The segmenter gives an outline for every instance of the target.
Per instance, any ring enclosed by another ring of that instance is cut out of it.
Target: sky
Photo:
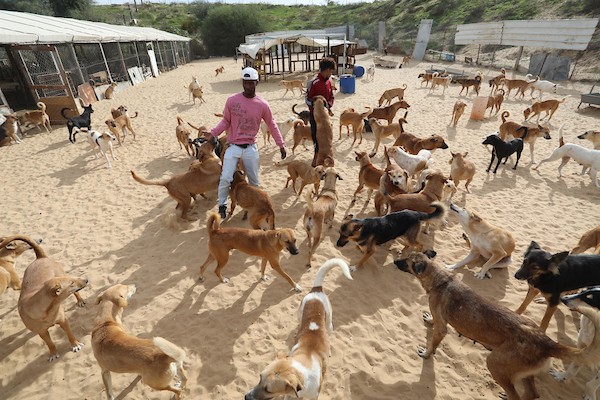
[[[228,3],[264,3],[269,4],[292,5],[296,5],[300,4],[307,5],[323,5],[327,4],[327,0],[218,0],[219,2]],[[94,0],[94,3],[99,4],[122,4],[129,3],[133,4],[135,0]],[[151,3],[167,3],[167,4],[175,2],[182,3],[192,3],[194,0],[152,0]],[[362,3],[375,1],[373,0],[334,0],[335,3],[339,4]],[[208,2],[217,2],[217,0],[205,0]],[[139,4],[140,0],[136,0]]]

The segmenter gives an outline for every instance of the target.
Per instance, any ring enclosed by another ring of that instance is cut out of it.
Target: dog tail
[[[139,111],[136,111],[134,116],[130,116],[130,120],[131,119],[137,118],[139,113],[137,112]]]
[[[565,96],[561,101],[560,99],[559,103],[564,103],[564,101],[568,98],[572,96],[570,95]]]
[[[175,117],[177,118],[177,124],[180,125],[184,124],[184,123],[183,119],[179,116]]]
[[[170,178],[168,179],[163,180],[159,181],[154,181],[148,180],[139,176],[132,170],[131,169],[131,174],[134,180],[145,185],[149,185],[166,186],[170,180]]]
[[[573,362],[579,365],[587,365],[591,366],[600,364],[600,314],[598,310],[586,304],[581,304],[576,307],[576,310],[580,312],[588,318],[593,324],[595,328],[595,333],[592,342],[587,346],[583,348],[575,348],[558,344],[557,344],[555,353],[550,356],[559,358],[566,362]]]
[[[446,213],[446,209],[444,205],[439,202],[435,202],[431,204],[431,207],[435,208],[435,211],[432,213],[419,213],[421,214],[419,218],[420,220],[424,220],[437,219],[443,218]]]
[[[502,121],[504,123],[506,122],[508,117],[510,116],[510,112],[506,110],[504,111],[503,111],[501,115]]]
[[[38,244],[39,243],[27,236],[21,235],[16,235],[12,236],[3,238],[0,244],[0,249],[2,249],[11,242],[15,240],[19,240],[28,243],[35,253],[37,259],[41,258],[45,258],[47,257],[44,251]]]
[[[520,126],[520,127],[516,129],[515,133],[517,133],[521,130],[524,130],[524,135],[519,137],[524,140],[526,137],[528,133],[529,128],[526,126]]]
[[[295,104],[292,106],[292,110],[294,114],[299,115],[300,115],[295,109],[295,108],[297,104]]]
[[[209,236],[220,229],[221,219],[218,213],[213,212],[209,214],[209,216],[207,220],[207,231]]]
[[[175,360],[179,367],[182,368],[186,357],[186,352],[181,348],[165,339],[161,337],[153,337],[153,343],[164,353]]]
[[[304,120],[298,119],[293,123],[293,128],[295,129],[298,127],[296,126],[302,125],[300,126],[305,126],[305,125],[303,121]]]
[[[46,111],[46,107],[45,103],[41,102],[38,102],[37,104],[38,108],[43,112],[41,113],[45,113]]]
[[[70,110],[70,108],[62,108],[60,112],[63,117],[63,118],[68,119],[70,118],[68,117],[64,114],[65,109],[66,110]]]
[[[558,134],[559,140],[559,147],[565,146],[564,145],[565,143],[562,135],[562,131],[564,126],[564,122],[559,128]]]
[[[317,288],[322,287],[326,274],[333,268],[337,266],[341,268],[344,275],[348,280],[353,280],[350,271],[348,264],[344,260],[337,258],[333,258],[326,261],[319,269],[316,275],[315,280],[313,285],[313,289]]]

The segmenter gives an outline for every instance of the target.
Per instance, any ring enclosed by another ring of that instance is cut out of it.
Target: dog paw
[[[454,265],[445,265],[444,267],[448,270],[453,270],[457,269],[457,268],[456,264],[452,264]]]
[[[499,398],[503,400],[508,400],[508,397],[506,393],[503,392],[499,394]]]
[[[568,377],[566,373],[567,372],[562,372],[554,369],[550,369],[549,372],[549,373],[555,380],[560,381],[566,381]]]
[[[351,265],[350,267],[349,265],[349,269],[351,273],[353,273],[357,271],[357,267],[355,265]]]
[[[422,317],[423,321],[429,323],[433,323],[433,318],[432,314],[428,312],[424,312],[422,315]]]
[[[430,354],[425,347],[419,346],[417,350],[417,353],[420,357],[425,358],[429,358]]]
[[[61,356],[58,353],[50,355],[49,359],[48,357],[48,362],[52,362],[58,359]]]
[[[540,296],[541,297],[536,297],[534,300],[535,303],[538,304],[546,304],[546,300],[545,298]]]
[[[76,345],[71,348],[72,353],[73,352],[77,352],[81,350],[83,348],[84,344],[82,343],[77,343]]]
[[[200,282],[204,282],[205,278],[205,277],[201,275],[201,276],[198,277],[198,279]]]
[[[268,275],[263,275],[262,274],[261,279],[263,282],[267,282],[270,278],[270,276]]]
[[[85,301],[82,300],[77,302],[77,306],[82,308],[83,307],[86,305]]]
[[[298,284],[296,284],[294,288],[294,291],[298,293],[300,293],[302,290],[301,286]]]
[[[488,270],[487,272],[480,271],[474,274],[476,278],[482,280],[486,278],[490,278],[491,280],[492,276],[491,274]]]

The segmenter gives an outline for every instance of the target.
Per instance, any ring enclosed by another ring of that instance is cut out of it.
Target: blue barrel
[[[355,65],[353,71],[354,75],[358,78],[362,77],[364,75],[365,71],[364,67],[363,67],[359,65]]]
[[[343,74],[341,75],[340,76],[340,89],[341,93],[346,93],[350,94],[355,93],[355,80],[356,76],[355,75],[347,74]]]

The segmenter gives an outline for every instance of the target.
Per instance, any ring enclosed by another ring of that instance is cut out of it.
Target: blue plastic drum
[[[355,65],[353,71],[354,75],[358,78],[360,78],[364,75],[365,71],[364,67],[359,65]]]
[[[343,74],[341,75],[340,76],[340,89],[341,93],[344,93],[351,94],[355,93],[355,80],[356,76],[355,75],[347,74]]]

